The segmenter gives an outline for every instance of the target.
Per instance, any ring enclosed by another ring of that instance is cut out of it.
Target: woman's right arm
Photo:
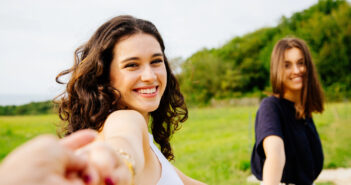
[[[145,152],[148,145],[147,124],[143,116],[139,113],[135,111],[131,110],[121,110],[113,112],[109,115],[104,124],[102,131],[103,140],[111,146],[118,152],[125,153],[129,155],[135,163],[134,166],[135,173],[138,174],[144,169],[145,161]]]
[[[263,168],[263,184],[266,185],[277,185],[279,184],[281,180],[286,158],[285,157],[284,143],[281,137],[273,135],[270,135],[263,140],[263,148],[265,153],[266,159]]]

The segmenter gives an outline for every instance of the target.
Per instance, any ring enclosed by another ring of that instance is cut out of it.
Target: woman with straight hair
[[[255,136],[256,142],[254,146],[251,158],[251,169],[253,174],[266,185],[288,184],[309,185],[317,178],[322,169],[324,160],[321,142],[312,117],[313,112],[321,113],[323,110],[323,94],[321,86],[317,76],[317,72],[312,60],[310,52],[306,43],[302,39],[288,37],[277,42],[274,48],[271,56],[270,71],[270,79],[273,91],[273,95],[264,99],[261,103],[256,116],[255,129]]]
[[[173,151],[169,141],[171,136],[188,117],[188,111],[177,81],[171,70],[164,52],[165,48],[162,38],[157,29],[151,22],[129,16],[117,16],[100,26],[87,43],[76,49],[74,63],[71,68],[60,73],[56,78],[57,83],[63,83],[58,79],[65,75],[70,75],[65,92],[56,99],[59,105],[59,117],[67,123],[65,127],[65,134],[68,135],[78,130],[89,128],[99,131],[100,141],[107,143],[112,147],[116,155],[106,162],[107,157],[95,157],[102,156],[99,149],[104,147],[96,147],[89,150],[94,154],[90,157],[94,162],[102,179],[96,184],[103,183],[107,185],[118,184],[172,185],[193,184],[203,184],[186,176],[174,167],[169,161],[174,158]],[[84,176],[87,181],[94,182],[91,177]],[[155,145],[154,141],[159,145],[160,149]],[[149,128],[153,134],[148,133]]]

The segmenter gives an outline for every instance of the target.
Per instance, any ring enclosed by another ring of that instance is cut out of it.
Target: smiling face
[[[286,94],[293,95],[300,95],[304,82],[305,75],[306,71],[306,67],[304,59],[304,56],[300,49],[294,47],[289,49],[285,50],[284,55],[284,59],[283,63],[284,67],[283,74],[283,78],[284,96],[288,95]]]
[[[130,109],[136,110],[145,116],[158,108],[161,98],[165,90],[167,79],[167,73],[164,61],[164,56],[159,43],[152,35],[141,33],[137,33],[123,38],[115,44],[113,51],[113,58],[110,69],[110,75],[111,85],[120,91],[122,104],[126,106]]]

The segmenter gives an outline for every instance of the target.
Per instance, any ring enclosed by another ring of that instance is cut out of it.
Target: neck
[[[284,91],[283,98],[293,102],[296,104],[301,104],[301,91],[286,91],[285,93]]]
[[[150,115],[149,113],[142,113],[143,116],[145,120],[147,125],[148,125],[149,121]]]

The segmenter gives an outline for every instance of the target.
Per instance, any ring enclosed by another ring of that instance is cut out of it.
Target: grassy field
[[[176,158],[174,164],[186,174],[194,178],[201,180],[210,184],[222,185],[227,184],[247,184],[246,179],[250,174],[250,158],[252,147],[254,143],[254,123],[257,106],[241,107],[211,108],[191,109],[189,113],[189,119],[173,137],[172,142]],[[351,128],[351,103],[335,103],[326,105],[326,109],[324,113],[315,115],[314,119],[321,137],[325,155],[324,168],[347,167],[351,167],[351,136],[350,132]],[[26,116],[0,117],[0,161],[10,151],[15,147],[29,139],[41,133],[56,133],[55,125],[59,122],[57,115],[43,115],[39,116]]]

